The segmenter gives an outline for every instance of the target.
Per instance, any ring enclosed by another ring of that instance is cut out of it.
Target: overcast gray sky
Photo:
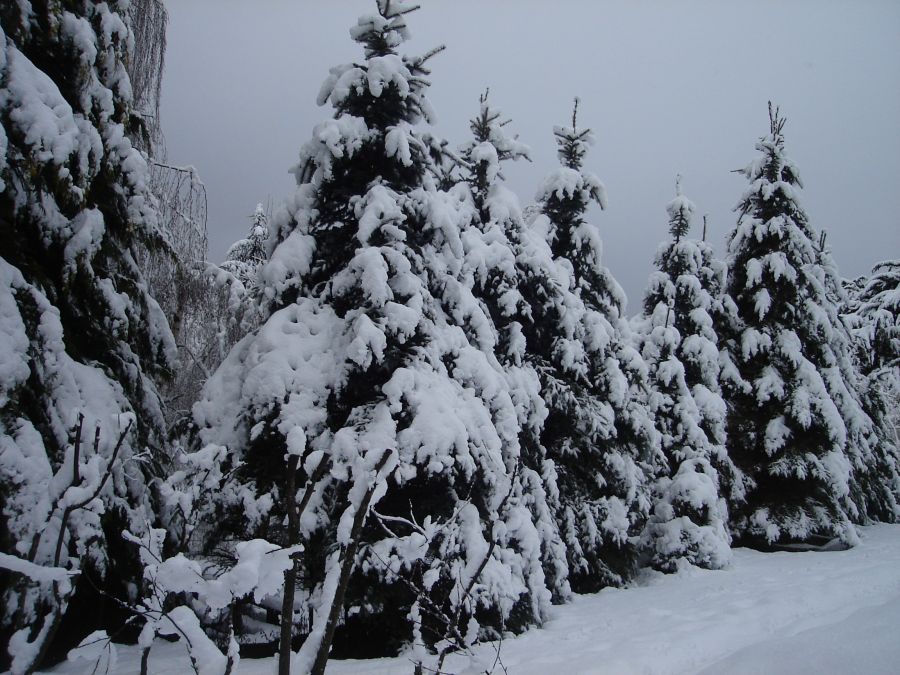
[[[825,230],[843,276],[865,274],[876,260],[900,257],[900,3],[895,0],[619,0],[422,0],[423,8],[408,18],[413,38],[402,50],[413,55],[443,42],[448,49],[433,60],[431,99],[438,115],[437,130],[455,145],[465,140],[480,92],[490,86],[492,102],[513,120],[511,127],[532,147],[534,162],[507,170],[507,178],[527,205],[543,175],[556,164],[552,127],[569,120],[573,96],[581,97],[580,122],[594,129],[598,142],[585,163],[607,184],[609,209],[590,213],[604,240],[604,259],[629,296],[629,312],[637,311],[656,248],[666,234],[665,204],[673,197],[674,174],[682,172],[684,193],[709,215],[711,238],[720,254],[736,218],[732,210],[745,186],[744,178],[731,172],[755,157],[754,142],[767,131],[766,100],[777,102],[787,118],[786,143],[807,187],[800,195],[814,226]],[[170,162],[195,165],[208,189],[210,259],[220,261],[231,242],[245,235],[256,202],[280,202],[294,187],[288,172],[313,126],[332,112],[314,105],[319,86],[333,64],[362,59],[361,49],[349,39],[348,30],[359,14],[372,11],[374,0],[165,0],[170,13],[162,117]]]

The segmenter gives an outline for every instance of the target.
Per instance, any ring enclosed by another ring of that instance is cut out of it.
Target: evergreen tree
[[[251,225],[247,238],[238,240],[229,247],[225,260],[220,267],[230,273],[241,282],[248,292],[255,283],[258,270],[267,259],[266,242],[268,238],[268,228],[267,217],[262,204],[258,204],[251,218]]]
[[[892,260],[875,264],[870,277],[863,279],[856,295],[844,299],[845,319],[850,327],[855,349],[855,363],[861,374],[860,396],[866,411],[872,420],[877,465],[869,465],[863,475],[863,484],[858,489],[867,499],[867,511],[870,516],[889,521],[899,518],[896,500],[900,490],[897,474],[900,463],[900,263]]]
[[[206,533],[208,545],[232,532],[305,547],[289,574],[283,604],[285,615],[295,609],[293,585],[300,584],[296,605],[313,616],[311,631],[294,663],[319,673],[334,634],[345,653],[368,654],[391,652],[408,642],[432,644],[446,636],[460,649],[479,637],[540,622],[550,601],[541,564],[541,533],[534,524],[521,478],[517,399],[495,355],[498,341],[492,322],[464,280],[461,234],[468,209],[455,194],[439,191],[430,152],[434,145],[419,128],[433,116],[426,97],[428,57],[402,58],[395,51],[407,36],[405,17],[413,8],[403,3],[378,0],[378,13],[360,18],[350,35],[365,48],[365,61],[333,68],[318,100],[333,104],[334,117],[316,126],[295,170],[299,188],[274,222],[275,247],[259,277],[269,316],[258,330],[239,343],[213,377],[196,409],[198,458],[217,455],[225,479],[199,514],[218,526]],[[343,606],[354,608],[336,631]]]
[[[483,303],[498,333],[499,358],[505,366],[521,365],[525,346],[521,336],[521,325],[527,306],[519,287],[521,272],[518,268],[517,254],[520,250],[523,226],[521,211],[517,198],[505,185],[502,173],[502,162],[530,158],[530,148],[506,134],[505,127],[510,120],[503,120],[501,112],[489,104],[486,92],[480,99],[479,115],[469,123],[473,138],[461,148],[460,157],[465,168],[462,180],[467,190],[455,190],[472,208],[471,226],[463,232],[465,263],[464,273],[476,296]]]
[[[733,533],[741,542],[765,545],[792,543],[813,544],[836,537],[851,545],[857,540],[853,522],[863,522],[878,504],[878,511],[894,510],[897,471],[891,459],[882,455],[874,428],[859,399],[859,382],[850,357],[849,335],[840,318],[833,291],[841,287],[813,243],[817,239],[797,198],[796,188],[802,187],[797,169],[784,153],[783,118],[770,106],[770,132],[756,144],[761,156],[742,171],[750,183],[737,209],[741,216],[730,237],[728,290],[737,307],[739,322],[729,339],[729,350],[742,380],[730,393],[728,431],[731,458],[752,482],[745,506],[732,512]]]
[[[561,166],[547,177],[536,195],[543,213],[532,221],[527,255],[538,256],[542,241],[554,265],[547,275],[529,278],[532,319],[524,328],[525,340],[539,370],[548,413],[540,438],[552,463],[547,466],[558,486],[556,517],[567,548],[570,584],[576,592],[589,592],[611,584],[621,584],[632,575],[638,563],[639,550],[633,537],[642,530],[650,505],[649,478],[660,469],[659,439],[645,405],[648,394],[646,365],[631,343],[630,328],[623,317],[624,293],[601,262],[601,244],[598,229],[584,218],[591,201],[605,207],[605,190],[598,178],[582,169],[584,156],[594,140],[591,130],[577,128],[577,99],[571,127],[555,127]]]
[[[540,362],[533,359],[526,335],[533,323],[532,305],[560,293],[549,284],[554,272],[554,264],[548,248],[530,244],[518,198],[506,187],[502,173],[502,162],[530,158],[530,149],[506,132],[510,120],[505,120],[500,110],[490,104],[486,92],[480,99],[479,113],[470,123],[472,138],[459,152],[462,177],[454,190],[472,207],[471,225],[463,230],[464,263],[463,272],[465,281],[490,317],[497,334],[495,351],[513,390],[520,393],[515,405],[519,415],[521,454],[520,476],[525,496],[542,536],[541,556],[547,584],[557,602],[570,595],[565,549],[551,507],[557,489],[554,470],[540,439],[546,408],[541,393]]]
[[[687,238],[695,206],[680,193],[680,175],[676,181],[676,197],[667,207],[671,240],[661,245],[656,256],[656,271],[651,275],[642,316],[636,321],[638,342],[647,363],[654,392],[650,399],[653,416],[660,431],[668,469],[655,485],[654,509],[644,534],[654,567],[671,571],[680,557],[699,566],[719,568],[730,560],[727,507],[721,495],[728,493],[734,503],[743,497],[743,483],[726,450],[725,424],[726,410],[719,385],[722,367],[715,318],[724,312],[720,287],[724,281],[724,266],[713,258],[712,249],[704,242]]]
[[[174,355],[174,344],[166,321],[134,259],[157,233],[157,218],[146,163],[128,138],[135,125],[127,66],[133,39],[125,12],[128,2],[102,3],[4,3],[0,11],[0,230],[4,244],[0,270],[0,477],[0,575],[3,598],[0,643],[12,660],[1,664],[16,673],[31,672],[51,649],[62,650],[95,628],[118,624],[121,617],[113,598],[128,599],[128,587],[141,581],[138,552],[120,543],[123,527],[142,532],[156,519],[150,485],[162,460],[158,452],[164,431],[163,416],[153,378],[163,375]]]
[[[862,280],[854,299],[851,311],[855,319],[854,324],[861,329],[859,333],[866,345],[865,356],[860,362],[860,366],[864,373],[868,374],[880,369],[900,369],[900,260],[879,262],[873,268],[869,277]]]
[[[843,279],[841,283],[845,296],[845,300],[842,306],[842,312],[846,315],[855,312],[859,307],[858,299],[860,294],[868,281],[868,277],[861,275],[853,279]]]

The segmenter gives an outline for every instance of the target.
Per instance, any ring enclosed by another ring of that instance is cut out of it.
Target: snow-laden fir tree
[[[876,443],[880,450],[877,460],[882,465],[868,467],[867,477],[870,487],[859,486],[863,495],[874,496],[866,507],[871,516],[890,521],[898,517],[896,505],[883,492],[880,486],[891,483],[892,465],[894,469],[894,496],[898,496],[896,469],[900,464],[900,366],[900,262],[886,261],[873,266],[870,278],[863,278],[856,292],[842,298],[846,313],[844,318],[849,326],[854,346],[855,363],[861,375],[860,395],[865,410],[872,420]]]
[[[843,279],[842,283],[845,299],[842,305],[842,311],[846,316],[856,311],[859,307],[858,298],[863,289],[868,281],[868,277],[863,274],[852,279]]]
[[[247,237],[237,241],[229,247],[225,260],[220,267],[235,276],[249,292],[255,283],[258,270],[267,259],[266,241],[269,233],[266,212],[261,202],[256,208],[251,218],[250,230]]]
[[[858,539],[853,525],[871,516],[884,517],[896,509],[896,467],[864,410],[859,397],[860,381],[852,362],[849,334],[839,315],[833,289],[840,288],[829,255],[815,246],[816,236],[798,200],[797,188],[802,186],[797,168],[784,153],[783,118],[770,106],[770,132],[756,143],[760,156],[742,171],[750,183],[737,208],[740,217],[728,243],[728,290],[737,307],[739,321],[729,339],[729,350],[742,380],[729,393],[728,437],[730,456],[751,482],[744,507],[732,510],[733,535],[741,542],[763,545],[794,543],[814,544],[836,537],[851,545]]]
[[[561,165],[545,179],[536,196],[543,212],[531,224],[532,251],[538,251],[541,240],[548,246],[555,272],[546,279],[533,279],[531,320],[524,330],[528,350],[538,364],[548,415],[540,437],[553,463],[547,470],[557,472],[557,521],[567,549],[570,581],[573,591],[589,592],[611,584],[620,584],[634,572],[640,553],[634,537],[641,531],[650,507],[649,481],[661,465],[659,440],[647,407],[647,367],[637,350],[632,346],[629,326],[623,316],[624,292],[601,262],[601,242],[598,229],[584,217],[592,201],[605,207],[605,189],[597,177],[582,168],[584,157],[594,138],[590,129],[577,127],[577,100],[571,126],[554,128]]]
[[[705,568],[721,568],[731,557],[725,494],[736,504],[743,498],[743,481],[727,454],[725,433],[726,409],[719,384],[723,366],[715,320],[729,309],[720,291],[724,280],[724,265],[715,259],[708,243],[687,237],[696,206],[680,193],[680,175],[676,180],[676,198],[667,205],[671,240],[660,245],[643,303],[643,314],[635,320],[636,338],[649,369],[653,392],[650,398],[651,411],[661,433],[662,447],[668,466],[666,472],[656,481],[653,512],[643,533],[652,566],[672,571],[680,558]]]
[[[283,608],[312,614],[312,628],[295,660],[296,669],[321,668],[343,609],[345,648],[361,654],[393,652],[404,643],[431,644],[445,637],[461,648],[477,638],[541,621],[550,600],[541,563],[542,532],[534,524],[521,479],[517,399],[495,355],[497,336],[491,320],[464,282],[461,233],[467,208],[455,194],[437,191],[420,122],[430,120],[426,57],[404,58],[395,51],[407,36],[408,4],[379,0],[377,13],[361,17],[350,35],[364,47],[365,60],[333,68],[318,97],[334,106],[334,116],[316,126],[295,170],[299,187],[274,222],[272,255],[259,274],[270,315],[256,331],[239,343],[216,373],[194,411],[199,430],[197,464],[205,461],[227,476],[208,503],[194,513],[207,514],[214,528],[197,532],[210,545],[223,536],[257,536],[285,544],[302,543],[304,549],[289,577]]]
[[[543,303],[561,292],[551,284],[556,268],[545,242],[534,242],[527,231],[517,196],[505,184],[501,168],[504,162],[530,158],[530,148],[507,132],[509,121],[489,102],[487,92],[480,99],[479,113],[470,123],[472,137],[460,150],[461,179],[451,192],[472,206],[471,224],[462,233],[464,256],[463,278],[490,317],[497,335],[495,351],[513,390],[517,392],[516,407],[519,416],[521,452],[520,478],[534,518],[542,532],[542,557],[547,583],[557,601],[569,596],[568,573],[565,549],[551,507],[557,493],[554,471],[540,439],[543,423],[547,414],[541,391],[541,381],[537,371],[542,365],[532,358],[526,336],[533,325],[532,303]]]
[[[0,667],[29,673],[50,649],[64,649],[98,626],[118,625],[122,617],[115,603],[96,590],[125,601],[142,576],[137,551],[120,542],[123,527],[142,533],[155,519],[150,484],[157,473],[164,418],[152,376],[162,375],[174,355],[174,345],[164,316],[150,294],[134,258],[157,229],[157,215],[148,184],[148,165],[130,141],[132,92],[126,69],[133,39],[125,12],[128,2],[4,3],[0,12],[0,229],[3,243],[0,276],[0,584],[1,590]]]
[[[858,290],[854,295],[849,313],[854,317],[853,323],[858,327],[857,333],[863,338],[866,345],[864,358],[860,361],[860,366],[864,373],[868,374],[880,369],[900,369],[900,260],[880,262],[874,266],[869,277],[861,279]]]

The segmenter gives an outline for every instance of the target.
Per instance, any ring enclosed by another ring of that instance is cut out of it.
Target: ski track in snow
[[[804,553],[763,553],[737,548],[730,568],[715,572],[687,566],[673,576],[647,571],[628,589],[607,589],[553,609],[553,616],[544,627],[502,642],[501,659],[509,674],[583,673],[661,675],[690,674],[847,674],[874,675],[900,673],[900,525],[879,525],[861,528],[862,544],[848,551]],[[388,659],[331,661],[328,674],[407,675],[414,669],[407,657]],[[158,642],[151,653],[150,672],[157,675],[191,672],[182,647]],[[455,655],[446,662],[443,670],[454,673],[481,673],[493,663],[496,649],[490,643],[477,648],[476,658]],[[137,648],[120,646],[114,673],[131,675],[140,672]],[[236,671],[240,675],[270,675],[276,671],[274,659],[243,660]],[[90,672],[94,664],[68,662],[48,672],[58,675]]]

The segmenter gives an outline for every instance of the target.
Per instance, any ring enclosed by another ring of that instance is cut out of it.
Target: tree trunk
[[[280,629],[278,675],[290,675],[290,668],[292,652],[293,622],[293,611],[299,560],[294,556],[292,565],[284,574],[285,582],[281,612]],[[314,487],[324,476],[330,463],[327,457],[323,457],[316,469],[307,481],[304,495],[298,507],[296,503],[296,472],[299,468],[300,458],[296,460],[293,470],[289,470],[287,481],[287,502],[288,530],[285,545],[290,547],[299,543],[299,520],[311,498]]]
[[[391,454],[390,450],[386,450],[375,469],[375,480],[366,492],[355,513],[348,544],[342,555],[340,573],[337,587],[331,605],[326,625],[318,647],[315,660],[310,675],[324,675],[334,633],[344,602],[345,593],[353,567],[362,529],[368,513],[368,509],[377,484],[377,475],[387,462]]]
[[[284,574],[285,582],[281,612],[278,671],[278,675],[290,675],[290,669],[292,649],[293,610],[297,573],[298,562],[295,558],[291,567]]]
[[[292,558],[292,563],[289,569],[285,571],[282,607],[280,622],[279,656],[278,671],[279,675],[290,675],[290,666],[292,651],[293,610],[296,580],[297,560]],[[298,526],[299,521],[296,502],[296,475],[300,462],[300,458],[289,457],[287,471],[288,469],[286,492],[288,528],[285,538],[284,545],[289,547],[295,545],[299,537]]]
[[[140,675],[148,675],[149,658],[151,647],[149,646],[143,649],[141,654],[140,671]]]

